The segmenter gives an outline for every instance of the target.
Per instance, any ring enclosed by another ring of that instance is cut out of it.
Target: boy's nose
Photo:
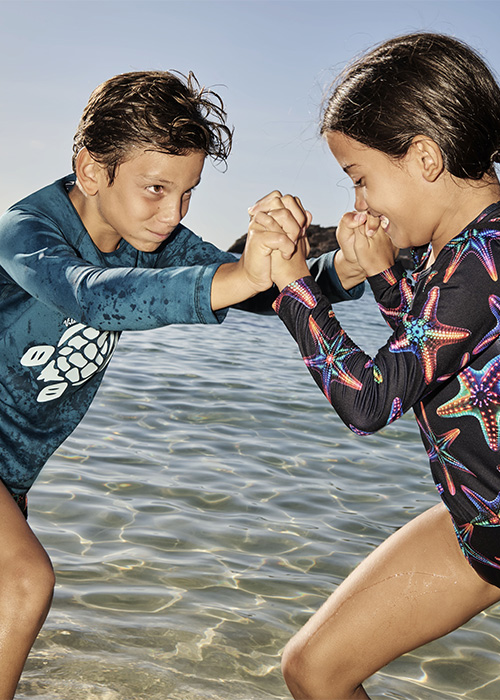
[[[175,226],[179,224],[182,218],[181,206],[180,202],[174,202],[165,202],[160,208],[158,215],[158,220],[163,223],[167,224],[171,226]]]

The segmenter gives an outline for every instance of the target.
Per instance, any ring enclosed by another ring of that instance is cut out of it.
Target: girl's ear
[[[92,157],[85,146],[78,152],[76,160],[75,169],[78,185],[85,195],[90,196],[94,196],[98,192],[102,175],[102,168]]]
[[[439,147],[431,138],[424,136],[415,136],[411,144],[412,155],[418,166],[424,179],[429,182],[434,182],[441,175],[444,170],[443,156]]]

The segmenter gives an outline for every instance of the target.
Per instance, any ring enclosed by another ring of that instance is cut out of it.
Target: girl
[[[329,304],[309,275],[300,254],[287,261],[273,260],[273,278],[281,291],[274,307],[296,340],[312,376],[345,423],[356,433],[367,434],[379,430],[413,407],[442,502],[397,531],[365,560],[343,583],[286,647],[283,662],[285,679],[294,698],[318,700],[368,697],[361,682],[395,658],[452,630],[500,599],[500,292],[500,187],[494,168],[500,148],[500,90],[484,62],[470,48],[453,38],[426,33],[393,38],[355,62],[339,79],[323,116],[322,131],[336,160],[354,182],[356,214],[346,216],[339,229],[346,259],[363,270],[393,334],[372,360],[343,332]],[[399,247],[426,248],[411,276],[394,260],[393,249],[384,239]]]

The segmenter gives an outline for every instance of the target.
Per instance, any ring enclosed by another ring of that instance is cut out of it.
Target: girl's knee
[[[326,697],[322,694],[328,682],[326,669],[320,662],[306,642],[295,636],[284,649],[282,657],[282,674],[287,685],[294,696],[305,700],[311,698]]]
[[[349,698],[363,679],[356,678],[356,664],[354,658],[349,658],[339,649],[335,650],[335,645],[330,638],[328,645],[322,646],[318,639],[311,639],[300,634],[291,639],[283,651],[282,660],[282,672],[284,679],[293,695],[304,700],[315,700],[319,698]]]

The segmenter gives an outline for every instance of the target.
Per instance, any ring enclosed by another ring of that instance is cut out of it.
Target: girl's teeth
[[[383,216],[381,216],[380,219],[380,223],[382,227],[384,230],[388,228],[389,224],[389,221],[387,217]]]

